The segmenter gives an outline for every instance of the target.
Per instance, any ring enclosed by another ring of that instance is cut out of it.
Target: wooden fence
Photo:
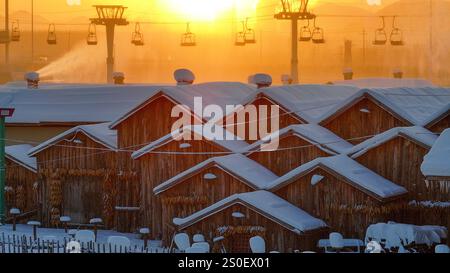
[[[6,234],[3,233],[0,237],[0,253],[22,254],[31,253],[51,253],[60,254],[69,253],[66,246],[71,240],[67,238],[64,238],[60,240],[43,240],[39,238],[35,240],[30,236],[22,235],[22,236]],[[90,242],[92,243],[81,243],[81,253],[88,253],[102,254],[115,253],[151,253],[156,254],[161,253],[171,253],[170,248],[157,248],[151,247],[145,248],[142,246],[132,246],[127,248],[120,246],[104,243]]]

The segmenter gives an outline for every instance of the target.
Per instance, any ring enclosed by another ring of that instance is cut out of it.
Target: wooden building
[[[353,146],[330,131],[320,126],[312,124],[303,124],[301,125],[291,125],[263,139],[252,144],[248,148],[247,156],[269,169],[279,176],[281,176],[294,169],[317,158],[321,157],[332,156],[343,153],[352,148]]]
[[[120,187],[120,176],[116,169],[117,143],[117,135],[115,131],[107,129],[109,124],[105,124],[77,126],[41,144],[30,150],[29,155],[37,158],[42,200],[42,221],[45,226],[59,225],[59,216],[70,216],[73,223],[86,224],[90,219],[98,217],[102,218],[108,227],[114,226],[114,209],[117,205],[117,191]]]
[[[174,229],[170,229],[173,218],[181,218],[186,217],[193,213],[217,202],[234,194],[262,190],[272,182],[278,178],[275,174],[254,161],[241,154],[234,154],[226,156],[211,158],[177,175],[156,187],[153,192],[162,204],[162,215],[163,237],[165,242],[169,242]]]
[[[306,212],[273,194],[266,191],[257,191],[246,193],[236,194],[221,200],[216,203],[185,218],[174,218],[173,222],[179,232],[184,231],[191,235],[198,233],[213,237],[225,237],[224,244],[227,252],[237,253],[241,252],[250,253],[249,239],[254,236],[261,236],[265,239],[267,251],[292,252],[296,250],[316,250],[317,242],[320,238],[326,237],[328,233],[327,226],[325,222],[312,216]]]
[[[407,193],[406,189],[389,181],[344,155],[334,156],[335,157],[319,158],[309,162],[281,177],[270,186],[268,190],[309,213],[325,221],[331,229],[342,233],[346,236],[362,238],[368,225],[382,221],[399,219],[398,213],[404,207],[404,203],[401,199],[405,198]]]
[[[372,171],[397,184],[404,187],[408,190],[408,199],[417,201],[432,200],[439,201],[448,200],[448,193],[439,191],[439,188],[433,187],[426,183],[425,178],[422,174],[420,168],[423,158],[429,151],[438,137],[423,127],[402,127],[392,129],[367,140],[356,146],[349,152],[349,156]]]
[[[120,191],[124,193],[122,203],[124,208],[129,207],[134,209],[121,211],[130,222],[136,223],[141,221],[137,219],[139,211],[134,210],[138,207],[142,209],[146,206],[144,193],[141,194],[141,188],[146,189],[141,183],[140,177],[144,177],[143,181],[148,180],[148,170],[140,171],[141,166],[140,162],[132,160],[131,156],[133,152],[147,146],[171,133],[173,125],[184,115],[193,124],[202,124],[206,119],[201,115],[194,114],[195,98],[200,98],[205,105],[214,103],[225,107],[225,103],[236,103],[254,92],[256,89],[240,83],[209,83],[205,84],[178,86],[160,88],[146,99],[116,120],[110,124],[110,128],[118,131],[118,147],[121,151],[118,157],[118,171],[127,174],[128,179],[123,181]],[[164,165],[168,169],[177,164],[174,160],[170,165]],[[127,230],[135,230],[138,225],[132,224]],[[173,116],[172,112],[175,108],[182,111]],[[155,185],[151,185],[145,192],[150,193]],[[142,224],[148,223],[144,215]],[[165,181],[169,177],[164,177],[161,181]],[[153,171],[151,176],[155,176]]]
[[[431,116],[428,119],[425,123],[425,127],[434,133],[441,134],[445,129],[450,128],[450,104],[445,107],[442,108],[442,109]]]
[[[153,189],[168,180],[188,169],[210,158],[234,153],[238,153],[246,149],[249,144],[244,141],[240,140],[219,126],[216,126],[214,130],[224,136],[220,139],[230,139],[225,141],[221,140],[216,140],[201,125],[184,127],[182,131],[178,131],[171,133],[160,139],[133,153],[132,158],[136,160],[140,165],[140,179],[142,188],[141,203],[143,224],[150,226],[154,236],[158,237],[162,235],[162,224],[161,220],[162,204],[153,193]]]
[[[6,209],[7,215],[12,207],[20,209],[21,213],[29,217],[38,215],[39,209],[39,189],[36,158],[28,156],[28,151],[33,147],[30,145],[25,144],[21,145],[7,146],[5,150],[6,154],[6,183],[5,187]]]

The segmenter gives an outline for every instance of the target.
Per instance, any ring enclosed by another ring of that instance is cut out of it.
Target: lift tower
[[[292,79],[295,84],[299,82],[298,55],[298,21],[314,19],[316,16],[308,11],[308,6],[309,0],[281,0],[281,10],[275,14],[275,19],[280,20],[291,20],[291,75]]]
[[[107,83],[113,83],[114,61],[114,42],[115,26],[124,26],[130,24],[124,17],[124,13],[127,8],[120,5],[95,5],[94,7],[96,10],[98,17],[89,19],[94,25],[104,25],[106,28],[108,57],[107,58]]]
[[[5,62],[7,67],[9,63],[9,49],[11,40],[10,39],[9,19],[9,0],[5,0],[5,13],[4,18],[5,22],[4,25],[4,30],[2,31],[0,31],[0,44],[4,44],[5,46]]]

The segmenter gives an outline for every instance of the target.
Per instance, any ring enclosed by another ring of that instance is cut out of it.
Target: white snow
[[[316,185],[322,181],[325,177],[320,175],[313,175],[313,177],[311,179],[311,185],[315,186]]]
[[[421,166],[421,170],[424,175],[428,177],[450,177],[450,129],[446,129],[439,137],[434,144],[432,148],[428,154],[424,157],[424,161]]]
[[[99,224],[103,223],[103,220],[100,218],[92,218],[94,219],[90,219],[89,223],[92,224]]]
[[[390,78],[365,78],[361,79],[357,79],[338,81],[334,81],[333,84],[338,85],[351,85],[360,88],[386,88],[407,87],[415,88],[420,87],[433,87],[434,85],[430,82],[426,80],[422,79],[406,78],[402,79]],[[395,70],[392,72],[401,72]]]
[[[253,83],[259,85],[271,85],[272,83],[272,77],[270,75],[261,73],[260,73],[253,75]]]
[[[445,227],[433,226],[417,226],[405,224],[389,223],[380,223],[369,226],[367,230],[366,235],[366,242],[374,240],[380,242],[386,241],[385,247],[388,248],[399,247],[401,248],[414,243],[417,245],[426,245],[430,246],[434,244],[438,244],[447,237],[447,230]]]
[[[269,219],[278,223],[288,229],[294,232],[305,232],[327,227],[325,222],[310,215],[304,211],[272,193],[265,191],[257,191],[255,192],[243,193],[233,195],[218,202],[183,219],[177,218],[173,219],[173,223],[178,227],[185,228],[198,222],[235,204],[249,205],[255,209],[257,213],[270,217]]]
[[[11,208],[10,210],[10,214],[13,215],[19,215],[21,213],[20,209],[16,208]]]
[[[71,217],[67,216],[61,216],[60,218],[60,222],[71,222],[72,221]]]
[[[74,127],[52,138],[29,150],[28,155],[33,156],[46,149],[58,143],[63,140],[71,141],[80,145],[80,141],[74,138],[72,139],[67,139],[69,135],[81,133],[88,137],[92,140],[104,146],[109,149],[113,150],[117,150],[117,131],[109,129],[109,123],[101,123],[103,124],[87,125],[83,125]]]
[[[401,136],[405,136],[410,138],[415,141],[427,147],[431,148],[437,139],[437,136],[430,131],[422,127],[418,126],[412,127],[399,127],[391,129],[373,137],[355,146],[347,151],[346,153],[353,158],[357,158],[371,150],[382,145],[387,142]]]
[[[338,156],[319,158],[303,165],[295,169],[271,183],[267,189],[272,190],[278,189],[282,187],[287,183],[291,183],[297,177],[303,176],[320,167],[328,168],[352,182],[354,187],[364,190],[364,192],[370,192],[375,195],[376,198],[380,198],[382,199],[396,197],[407,193],[406,189],[384,178],[355,161],[344,155],[338,155]]]
[[[34,81],[38,81],[40,77],[39,73],[35,72],[29,72],[25,74],[24,79],[27,80]]]
[[[249,242],[252,253],[265,253],[266,251],[266,244],[264,239],[260,236],[255,236],[251,238]]]
[[[29,221],[28,220],[27,225],[32,226],[41,226],[41,223],[38,221]]]
[[[450,208],[450,202],[432,201],[419,201],[413,200],[408,204],[411,206],[419,206],[432,208],[436,207],[441,208]]]
[[[181,131],[177,130],[153,142],[132,154],[132,159],[138,159],[143,156],[168,143],[177,139],[183,139],[183,136],[187,136],[194,140],[195,140],[194,135],[201,136],[203,140],[211,141],[216,144],[229,151],[235,153],[241,153],[245,151],[249,144],[222,127],[217,125],[212,127],[211,131],[209,127],[201,125],[194,125],[190,126],[185,126]],[[190,147],[180,145],[180,149],[188,148]]]
[[[304,124],[300,125],[292,125],[282,129],[279,131],[265,137],[263,139],[252,144],[247,147],[247,151],[262,150],[270,150],[278,148],[276,147],[270,147],[274,145],[268,143],[282,137],[290,133],[292,133],[302,139],[316,146],[321,149],[325,152],[331,155],[334,155],[342,153],[352,148],[353,145],[336,135],[332,132],[325,128],[318,125],[312,124]]]
[[[75,123],[77,124],[110,122],[123,115],[132,108],[138,105],[161,89],[161,86],[143,85],[128,85],[124,86],[112,85],[96,85],[74,84],[70,85],[52,84],[45,84],[41,83],[39,89],[31,91],[24,86],[11,84],[0,86],[0,105],[17,109],[11,118],[7,118],[7,123],[29,124],[50,123]]]
[[[193,72],[187,69],[179,69],[174,72],[174,77],[175,79],[178,84],[192,84],[195,80],[195,76]]]
[[[37,162],[35,157],[31,157],[27,154],[33,147],[32,145],[24,144],[22,145],[17,145],[9,146],[5,147],[5,154],[6,158],[22,166],[35,173],[37,172]]]
[[[142,234],[150,234],[150,229],[148,228],[141,228],[140,230],[139,228],[139,233]]]
[[[240,219],[243,218],[245,218],[245,215],[243,213],[239,212],[233,212],[232,215],[232,217]]]
[[[427,87],[425,88],[398,88],[376,89],[363,89],[352,96],[344,100],[337,104],[319,118],[319,123],[327,119],[342,110],[363,98],[366,95],[372,96],[375,100],[384,105],[391,111],[395,113],[413,125],[424,126],[431,120],[438,116],[442,112],[442,108],[446,107],[450,102],[450,89],[440,88],[433,88]]]
[[[207,180],[212,180],[217,179],[217,176],[211,173],[208,173],[204,175],[204,179]]]
[[[180,183],[184,182],[184,178],[196,173],[207,167],[214,166],[232,174],[243,182],[256,190],[263,189],[279,177],[261,165],[245,156],[240,154],[233,154],[227,156],[211,158],[177,175],[154,188],[154,193],[159,194]]]

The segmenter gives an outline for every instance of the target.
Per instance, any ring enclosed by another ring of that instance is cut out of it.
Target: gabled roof
[[[335,175],[339,176],[346,182],[357,189],[381,201],[394,198],[408,193],[406,189],[384,178],[355,161],[344,155],[338,155],[338,156],[319,158],[301,166],[288,173],[272,183],[268,188],[268,190],[275,191],[293,182],[298,178],[308,174],[318,168],[323,168]]]
[[[435,87],[432,83],[428,81],[423,79],[407,78],[400,79],[392,78],[361,78],[363,79],[358,79],[338,81],[333,82],[333,84],[338,85],[349,85],[354,86],[360,88],[396,88],[407,87],[412,88],[431,87]]]
[[[358,88],[351,86],[316,85],[288,85],[286,86],[276,86],[260,89],[258,93],[251,95],[245,100],[243,102],[244,105],[248,104],[262,96],[266,97],[279,104],[281,108],[285,109],[289,113],[309,123],[318,123],[318,118],[331,109],[337,104],[342,101],[358,92]]]
[[[353,158],[357,158],[376,147],[380,146],[389,141],[397,137],[402,136],[407,138],[412,141],[417,143],[420,145],[429,149],[432,147],[437,138],[437,136],[430,131],[422,127],[415,126],[413,127],[400,127],[391,129],[367,140],[355,146],[351,149],[350,149],[345,153]]]
[[[272,148],[270,144],[270,141],[291,133],[316,146],[320,149],[329,154],[334,155],[342,153],[352,148],[353,145],[336,135],[332,132],[325,128],[318,125],[312,124],[303,124],[301,125],[292,125],[282,129],[281,130],[270,135],[250,145],[247,149],[249,152],[254,151],[263,150],[270,151]]]
[[[161,88],[157,92],[147,99],[142,101],[132,109],[111,123],[110,128],[115,128],[122,122],[146,106],[153,101],[153,99],[162,95],[166,97],[178,105],[184,105],[194,112],[194,97],[202,97],[203,106],[212,105],[217,105],[221,107],[225,116],[226,105],[239,105],[243,99],[256,92],[256,88],[246,84],[234,82],[212,82],[200,84],[166,87]],[[196,117],[202,121],[204,117]]]
[[[423,126],[438,113],[450,103],[450,89],[440,88],[429,88],[400,88],[378,89],[365,89],[361,90],[356,94],[348,99],[337,105],[330,111],[322,116],[320,119],[321,124],[329,120],[334,116],[346,110],[361,100],[366,97],[372,98],[374,101],[399,119],[412,125]]]
[[[143,156],[168,143],[177,139],[182,138],[185,134],[191,137],[191,133],[200,136],[207,141],[211,141],[215,144],[233,153],[240,153],[244,152],[249,144],[222,127],[217,125],[210,128],[203,125],[194,125],[190,126],[185,126],[182,131],[178,130],[171,133],[153,142],[132,154],[132,158],[136,160]]]
[[[428,128],[429,128],[438,123],[445,118],[450,115],[450,103],[448,104],[428,117],[424,122],[424,126]]]
[[[117,131],[109,129],[109,123],[103,123],[101,124],[89,125],[85,125],[77,126],[66,131],[42,143],[29,151],[29,156],[34,156],[40,152],[56,144],[62,140],[66,139],[69,135],[81,133],[85,135],[94,141],[112,151],[117,150]]]
[[[0,86],[0,105],[4,107],[11,107],[16,109],[14,115],[6,120],[8,124],[28,124],[32,125],[53,124],[81,124],[109,122],[124,114],[132,107],[151,96],[161,88],[160,86],[145,85],[124,85],[120,86],[116,85],[75,84],[65,85],[61,84],[55,85],[41,84],[39,89],[31,90],[21,86],[9,85]]]
[[[203,220],[208,217],[218,213],[234,205],[239,204],[248,208],[293,232],[300,234],[319,229],[328,228],[325,222],[312,216],[304,211],[281,198],[272,193],[265,191],[257,191],[255,192],[243,193],[233,195],[218,202],[183,219],[177,218],[173,219],[173,223],[181,230]]]
[[[424,160],[421,166],[422,173],[427,177],[450,177],[450,129],[446,129],[439,137],[434,144],[432,148],[428,154],[424,158]]]
[[[37,161],[35,157],[32,157],[28,156],[28,154],[29,150],[33,148],[33,146],[28,144],[25,144],[21,145],[17,145],[9,146],[5,147],[5,154],[6,158],[18,164],[35,173],[37,172]]]
[[[261,165],[241,154],[233,154],[227,156],[211,158],[179,174],[156,187],[153,192],[157,195],[182,182],[207,168],[214,166],[223,170],[241,181],[256,190],[264,189],[264,188],[279,177]]]

